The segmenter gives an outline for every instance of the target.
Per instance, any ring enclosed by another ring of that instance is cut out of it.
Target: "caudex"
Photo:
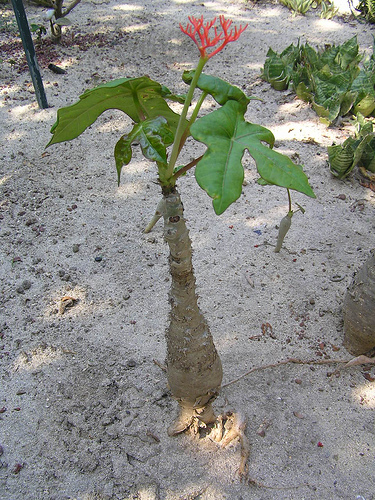
[[[169,262],[171,277],[169,325],[166,332],[167,352],[166,364],[169,387],[180,408],[179,416],[169,429],[169,435],[175,435],[191,427],[201,427],[216,421],[212,403],[219,393],[222,380],[222,365],[206,320],[198,307],[191,244],[184,218],[184,211],[177,185],[184,173],[195,167],[195,177],[199,185],[212,198],[215,214],[220,215],[241,195],[244,172],[241,160],[246,149],[255,161],[261,184],[276,185],[315,197],[301,166],[295,164],[287,157],[273,150],[274,136],[270,130],[245,120],[244,116],[250,100],[239,88],[217,77],[204,74],[203,70],[209,60],[223,50],[228,43],[237,40],[248,26],[232,27],[232,21],[223,17],[206,22],[201,18],[190,17],[186,27],[180,25],[181,31],[192,39],[198,48],[200,55],[196,69],[183,73],[182,78],[189,86],[186,96],[175,95],[169,89],[146,76],[119,79],[86,91],[75,104],[58,110],[57,119],[50,132],[54,135],[47,146],[76,138],[106,110],[115,109],[123,111],[133,122],[131,130],[120,138],[115,146],[114,152],[119,184],[122,168],[130,163],[132,156],[132,144],[139,144],[145,158],[156,163],[159,184],[161,189],[161,201],[155,215],[146,230],[149,231],[159,218],[164,218],[164,235],[170,251]],[[178,159],[188,137],[205,144],[207,148],[204,154],[186,165],[178,166]],[[211,96],[219,106],[213,111],[198,119],[199,110],[207,96]],[[180,102],[183,106],[181,114],[175,112],[167,105],[167,100]],[[200,93],[195,99],[195,91]]]

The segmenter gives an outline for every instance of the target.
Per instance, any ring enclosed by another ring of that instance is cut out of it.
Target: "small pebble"
[[[95,259],[96,262],[101,262],[102,260],[102,256],[96,256]]]
[[[26,226],[30,226],[36,223],[37,221],[37,219],[35,218],[31,218],[33,219],[28,219],[25,224]]]
[[[22,469],[24,466],[24,465],[20,463],[16,463],[12,471],[14,474],[18,474]]]
[[[300,412],[294,411],[293,413],[295,417],[300,419],[304,419],[303,413],[302,415]]]
[[[136,366],[136,361],[133,359],[129,359],[127,362],[127,367],[132,368]]]
[[[109,417],[104,417],[101,422],[102,426],[108,426],[112,424],[113,422],[113,420]]]
[[[72,248],[74,253],[78,253],[79,251],[80,245],[78,244],[73,244],[73,248]]]
[[[30,289],[32,284],[31,283],[29,280],[24,280],[22,284],[23,289],[26,290]]]

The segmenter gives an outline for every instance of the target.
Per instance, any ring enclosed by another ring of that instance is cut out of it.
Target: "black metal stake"
[[[44,109],[49,107],[47,101],[40,72],[30,31],[24,7],[22,0],[11,0],[21,37],[29,69],[36,94],[37,101],[40,108]]]

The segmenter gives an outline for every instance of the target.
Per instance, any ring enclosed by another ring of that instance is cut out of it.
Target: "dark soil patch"
[[[102,33],[74,34],[71,30],[63,34],[63,38],[59,44],[55,43],[51,38],[47,38],[40,40],[34,40],[34,46],[40,68],[47,68],[49,64],[61,64],[62,58],[66,48],[76,48],[80,51],[86,52],[90,47],[96,46],[100,48],[108,45],[113,46],[125,37],[125,33],[121,32],[107,34]],[[0,51],[2,59],[13,66],[19,74],[28,70],[26,58],[21,39],[16,35],[9,33],[2,33],[0,36]]]

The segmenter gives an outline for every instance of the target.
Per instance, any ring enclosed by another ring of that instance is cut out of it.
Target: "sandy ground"
[[[216,403],[217,412],[236,410],[248,419],[247,435],[251,445],[248,482],[240,483],[237,473],[241,454],[238,442],[223,450],[207,438],[198,439],[186,434],[171,439],[165,431],[178,411],[168,391],[164,373],[152,360],[164,361],[169,284],[166,247],[160,222],[148,236],[142,233],[160,197],[155,169],[135,150],[133,163],[123,170],[122,185],[118,189],[112,152],[116,140],[131,125],[119,112],[105,113],[91,129],[75,141],[45,149],[58,108],[73,103],[84,90],[112,78],[146,74],[177,92],[185,92],[181,71],[192,68],[198,58],[194,45],[179,31],[178,22],[186,23],[188,15],[212,17],[223,13],[238,23],[250,23],[243,36],[207,65],[207,72],[231,81],[247,93],[264,99],[250,104],[247,119],[268,127],[275,133],[278,149],[301,161],[317,196],[316,201],[296,193],[293,200],[305,206],[306,214],[296,214],[282,252],[273,253],[279,220],[287,213],[287,198],[282,189],[258,186],[251,157],[245,157],[246,181],[241,199],[218,218],[208,197],[197,185],[192,171],[179,182],[194,249],[194,262],[201,308],[209,321],[224,368],[224,384],[255,368],[292,358],[312,361],[353,358],[343,347],[342,302],[355,270],[365,261],[374,245],[375,194],[359,184],[356,172],[343,182],[332,177],[327,166],[327,145],[344,140],[352,130],[347,122],[327,130],[307,104],[295,99],[293,93],[273,91],[259,76],[269,46],[278,52],[292,42],[341,43],[357,33],[361,51],[371,51],[373,28],[344,17],[323,21],[313,10],[304,17],[292,17],[288,10],[277,4],[252,4],[241,1],[139,0],[84,0],[72,13],[74,36],[103,33],[105,48],[93,41],[85,52],[68,34],[65,46],[55,48],[58,56],[40,65],[50,108],[38,110],[28,72],[19,73],[3,56],[1,71],[0,135],[2,144],[0,173],[1,303],[0,332],[0,500],[127,499],[168,500],[375,499],[375,381],[375,368],[359,366],[343,369],[343,365],[289,364],[257,371],[224,388]],[[74,306],[60,313],[61,297],[75,297]],[[55,75],[46,68],[50,61],[66,69],[66,75]],[[37,20],[42,10],[26,5],[30,21]],[[195,157],[194,145],[185,158]]]

